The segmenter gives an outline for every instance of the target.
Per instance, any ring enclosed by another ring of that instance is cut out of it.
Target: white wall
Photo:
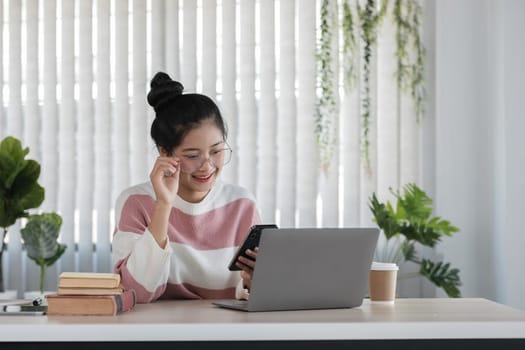
[[[461,232],[452,238],[444,239],[436,251],[461,270],[460,275],[463,282],[462,295],[466,297],[483,297],[525,309],[525,260],[523,252],[525,245],[525,231],[520,223],[521,216],[525,215],[525,139],[523,135],[525,119],[520,107],[525,100],[525,39],[525,1],[515,0],[440,0],[428,2],[435,11],[435,46],[429,50],[435,83],[430,90],[435,90],[435,100],[431,101],[430,120],[425,124],[423,134],[435,138],[435,146],[425,148],[424,179],[434,194],[436,213],[460,228]]]
[[[503,241],[504,253],[501,260],[506,268],[502,273],[501,279],[505,282],[502,292],[502,299],[508,303],[525,309],[525,259],[524,255],[525,245],[525,229],[523,224],[525,212],[525,118],[523,107],[525,100],[525,41],[523,35],[525,31],[525,2],[517,0],[506,1],[502,10],[503,44],[505,54],[502,59],[503,73],[503,84],[502,103],[498,106],[500,111],[499,115],[503,126],[502,149],[501,156],[504,166],[498,176],[504,179],[497,190],[502,192],[501,207],[497,214],[501,218],[502,226],[500,234]]]

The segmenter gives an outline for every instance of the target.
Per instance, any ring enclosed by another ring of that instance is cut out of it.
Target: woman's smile
[[[206,183],[212,180],[216,172],[216,170],[210,174],[206,175],[192,175],[192,178],[196,181],[200,183]]]

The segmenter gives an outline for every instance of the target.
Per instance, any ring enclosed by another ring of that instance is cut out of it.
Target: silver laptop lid
[[[290,310],[353,307],[361,305],[368,288],[368,275],[379,233],[378,228],[282,228],[280,229],[265,229],[262,234],[248,305],[248,311]]]

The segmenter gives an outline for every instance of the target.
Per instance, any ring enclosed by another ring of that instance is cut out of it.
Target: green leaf
[[[434,262],[428,259],[422,259],[420,269],[420,274],[428,279],[436,285],[444,290],[449,297],[460,297],[461,295],[459,288],[461,285],[459,274],[459,269],[455,268],[450,268],[450,263]]]
[[[36,262],[40,266],[49,264],[49,262],[55,262],[65,250],[57,241],[62,221],[61,217],[55,213],[45,213],[38,215],[33,215],[29,216],[26,226],[20,231],[26,248],[28,257]]]
[[[1,182],[4,188],[10,188],[14,180],[20,171],[26,166],[24,158],[29,152],[28,148],[23,149],[19,140],[8,135],[0,144],[0,176]]]
[[[33,160],[26,160],[25,165],[19,172],[13,180],[10,192],[20,198],[24,196],[32,190],[32,185],[36,183],[39,177],[40,173],[40,167],[39,163]]]
[[[406,261],[411,261],[420,265],[419,273],[441,288],[450,296],[456,297],[461,295],[458,288],[461,284],[458,269],[451,269],[449,264],[445,264],[441,262],[433,262],[427,259],[419,259],[416,250],[416,242],[433,248],[445,236],[449,236],[460,230],[448,221],[442,219],[438,216],[432,216],[432,200],[427,194],[413,183],[408,183],[401,192],[390,190],[396,199],[395,206],[388,201],[381,203],[374,192],[370,198],[369,205],[373,215],[373,219],[383,231],[388,240],[398,235],[402,235],[405,239],[401,245],[400,249]]]
[[[36,183],[28,184],[26,191],[27,192],[24,196],[19,199],[19,204],[24,210],[32,208],[38,208],[45,199],[45,192],[44,188],[39,185],[40,184]]]
[[[43,263],[46,266],[50,266],[54,264],[63,254],[65,251],[67,247],[65,244],[58,244],[54,255],[51,257],[44,260]]]
[[[373,193],[370,201],[369,206],[374,215],[374,220],[383,231],[388,240],[389,239],[399,232],[399,225],[392,212],[391,206],[380,203],[375,193]]]
[[[437,231],[431,227],[426,226],[424,223],[410,222],[405,222],[400,225],[399,232],[405,236],[409,240],[416,241],[426,246],[433,247],[440,241],[442,234],[441,232]]]
[[[443,220],[437,216],[432,217],[433,208],[432,207],[432,199],[414,183],[408,183],[403,188],[402,192],[390,190],[396,199],[396,210],[390,209],[390,216],[395,219],[399,225],[398,232],[402,234],[409,240],[413,240],[427,246],[433,247],[440,241],[443,236],[450,236],[455,232],[460,230],[456,227],[451,225],[449,221]],[[387,207],[392,208],[391,204],[387,202]]]
[[[42,293],[44,289],[45,271],[46,267],[51,265],[59,259],[65,251],[66,245],[61,244],[57,241],[62,222],[62,218],[56,213],[44,213],[39,215],[33,215],[29,216],[26,226],[21,230],[21,234],[28,257],[34,261],[40,268],[40,290]]]
[[[415,246],[414,242],[411,242],[407,240],[406,240],[402,242],[401,249],[403,255],[407,261],[411,261],[416,263],[420,263],[421,262],[417,259]]]
[[[37,161],[24,158],[29,152],[28,148],[22,148],[21,142],[14,137],[8,136],[0,142],[0,227],[6,228],[14,224],[18,218],[24,217],[28,216],[28,209],[39,207],[45,198],[45,190],[37,183],[40,173],[40,166]]]
[[[6,198],[0,198],[0,227],[6,228],[14,224],[18,218],[24,217],[28,215],[24,210],[23,206],[17,201],[13,202],[5,199]]]

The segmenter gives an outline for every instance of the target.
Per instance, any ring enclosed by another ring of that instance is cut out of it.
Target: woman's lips
[[[213,176],[216,173],[211,173],[211,174],[203,176],[192,175],[192,178],[196,181],[201,183],[205,183],[211,180]]]

